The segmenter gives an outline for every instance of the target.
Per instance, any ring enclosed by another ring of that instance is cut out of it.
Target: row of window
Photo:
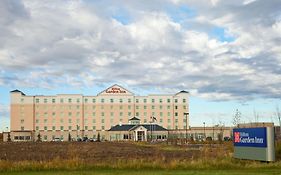
[[[96,116],[96,112],[94,112],[90,114],[86,113],[84,115],[85,117],[90,116],[96,117],[94,116]],[[48,112],[44,112],[43,116],[48,118],[49,114]],[[116,113],[112,112],[110,112],[110,116],[112,116],[112,117],[116,115]],[[54,117],[56,116],[56,113],[54,112],[53,111],[50,115]],[[72,113],[73,112],[67,112],[68,116],[73,116]],[[65,113],[61,112],[60,115],[61,117],[65,116]],[[76,112],[76,116],[79,117],[80,117],[80,112]],[[100,112],[101,116],[105,116],[105,112]],[[123,116],[124,112],[119,112],[119,116]],[[159,112],[159,116],[161,116],[162,117],[164,113],[163,112]],[[135,115],[138,116],[139,116],[140,112],[137,111]],[[128,112],[128,116],[132,116],[132,112]],[[171,116],[171,112],[167,112],[167,116]],[[36,117],[40,117],[40,114],[38,113],[36,113]],[[143,115],[146,116],[147,116],[147,112],[143,112]],[[150,113],[154,116],[157,114],[154,112]],[[178,116],[178,112],[175,112],[175,116]]]
[[[71,103],[75,100],[70,98],[66,99],[61,98],[59,101],[60,103],[69,102],[67,103]],[[36,98],[35,101],[36,103],[40,103],[40,99],[38,98]],[[116,102],[123,103],[124,99],[120,99]],[[48,103],[48,99],[44,98],[46,99],[43,99],[43,101],[44,103]],[[110,103],[114,103],[115,99],[110,99],[109,101]],[[85,98],[84,101],[86,103],[90,102],[89,101],[89,99]],[[51,99],[52,104],[53,103],[56,103],[56,99]],[[167,104],[168,103],[171,103],[171,99],[166,99]],[[100,99],[100,102],[103,103],[105,102],[105,99],[101,98],[103,99]],[[76,103],[80,103],[80,98],[78,98],[77,100],[76,98]],[[147,99],[143,99],[142,101],[143,103],[147,103]],[[156,100],[155,99],[151,99],[151,103],[155,103]],[[158,103],[163,103],[163,99],[159,99]],[[135,102],[138,103],[140,102],[140,99],[135,99]],[[96,99],[92,99],[92,103],[96,103]],[[127,102],[130,103],[132,102],[132,99],[128,99]],[[174,99],[174,102],[177,103],[178,103],[178,99]],[[182,102],[185,103],[186,103],[186,99],[182,99]],[[25,100],[21,99],[21,103],[22,102]]]
[[[75,107],[70,105],[68,106],[60,106],[56,108],[58,108],[62,110],[65,109],[70,109],[68,110],[75,109]],[[153,105],[152,104],[151,109],[157,109],[157,106]],[[134,107],[137,109],[141,109],[141,106],[137,105]],[[172,106],[168,105],[165,107],[169,110],[172,108],[170,107]],[[143,108],[144,110],[148,109],[148,106],[144,105]],[[180,106],[176,105],[175,104],[174,109],[179,109],[179,107]],[[127,107],[129,110],[133,108],[131,107],[133,106],[129,105]],[[121,110],[126,106],[119,106],[119,109]],[[187,106],[185,105],[182,106],[183,109],[187,109]],[[106,107],[103,105],[101,105],[100,108],[103,109]],[[159,107],[160,110],[164,108],[163,107],[161,104]],[[80,106],[78,105],[77,104],[76,109],[80,109]],[[114,109],[114,106],[112,105],[111,104],[110,109]],[[96,106],[92,106],[92,109],[95,110],[96,108]],[[48,106],[43,106],[44,109],[47,109]],[[87,106],[83,106],[85,107],[83,108],[87,110],[88,108]],[[50,108],[55,109],[56,107],[56,106],[53,106]],[[23,107],[22,106],[21,111],[25,108]],[[36,107],[37,108],[39,108],[38,104]]]

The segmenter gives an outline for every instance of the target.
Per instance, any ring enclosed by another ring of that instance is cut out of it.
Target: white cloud
[[[54,88],[62,84],[77,87],[89,87],[96,83],[106,83],[117,82],[141,88],[154,87],[164,90],[171,89],[179,90],[186,89],[198,96],[214,100],[250,99],[258,97],[277,98],[281,97],[280,82],[281,65],[280,10],[280,2],[275,0],[269,2],[257,1],[211,1],[205,4],[203,0],[173,1],[148,1],[144,3],[129,1],[122,5],[112,1],[108,5],[104,2],[92,2],[79,0],[65,1],[11,1],[5,0],[0,2],[0,7],[11,7],[0,11],[2,17],[0,21],[0,70],[0,85],[16,87],[33,87]],[[183,5],[195,10],[196,15],[188,19],[176,21],[173,17],[173,13],[169,12],[169,8],[179,8]],[[214,27],[225,31],[220,34],[234,37],[233,41],[221,41],[210,34]],[[129,18],[127,24],[111,16],[120,13],[126,14],[120,18]]]

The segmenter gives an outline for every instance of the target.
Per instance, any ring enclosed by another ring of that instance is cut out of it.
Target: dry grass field
[[[0,173],[9,174],[102,174],[124,174],[144,174],[211,174],[234,174],[241,174],[241,172],[247,172],[247,174],[279,174],[281,166],[281,162],[267,163],[256,161],[251,161],[239,160],[232,158],[232,152],[233,150],[232,143],[214,144],[199,144],[181,145],[168,145],[165,143],[152,144],[148,143],[122,142],[48,142],[34,143],[30,142],[14,143],[1,142],[0,145]]]

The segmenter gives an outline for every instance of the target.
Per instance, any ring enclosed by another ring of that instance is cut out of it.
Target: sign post
[[[274,131],[273,127],[258,127],[254,128],[237,128],[233,129],[233,133],[234,139],[233,138],[234,146],[234,157],[240,159],[260,160],[261,161],[275,161],[275,157],[274,136]]]

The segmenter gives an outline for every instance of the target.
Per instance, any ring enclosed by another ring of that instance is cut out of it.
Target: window
[[[101,109],[104,109],[104,105],[101,105]]]
[[[60,102],[61,103],[65,102],[64,101],[61,97]]]
[[[37,103],[39,103],[39,99],[37,97],[36,102]]]
[[[111,101],[109,102],[114,103],[114,100],[112,99],[109,100]]]
[[[169,116],[171,116],[171,113],[169,112],[166,114]]]
[[[162,103],[163,102],[162,99],[159,99],[159,103]]]
[[[92,102],[95,103],[96,103],[96,99],[93,99]]]
[[[153,109],[155,109],[155,106],[153,105],[150,107]]]
[[[114,113],[112,112],[111,111],[110,116],[113,117]]]
[[[155,99],[152,99],[152,103],[156,102],[155,101]]]
[[[160,119],[160,123],[164,122],[163,121],[163,119]]]
[[[92,116],[95,117],[95,112],[94,113],[93,111]]]
[[[128,112],[128,116],[130,117],[131,116],[131,112]]]
[[[186,103],[186,99],[183,99],[183,103]]]
[[[148,106],[144,105],[144,109],[147,109],[147,107]]]
[[[44,99],[44,103],[47,103],[47,99]]]
[[[164,107],[161,105],[158,107],[161,109]]]
[[[68,100],[69,103],[72,103],[72,99],[70,97]]]
[[[84,99],[85,103],[88,103],[88,99],[86,98]]]
[[[39,121],[40,120],[36,119],[36,123],[39,123]]]
[[[167,103],[170,103],[171,100],[169,99],[167,99]]]
[[[136,99],[136,103],[139,103],[139,99]]]
[[[175,107],[176,111],[178,108],[177,104]]]
[[[48,120],[46,119],[44,119],[44,123],[47,123]]]
[[[123,103],[123,99],[119,99],[119,102],[122,103]]]
[[[57,114],[54,112],[52,112],[52,115],[55,116]]]
[[[25,127],[21,126],[21,130],[24,130],[24,128]]]
[[[106,129],[105,128],[105,126],[102,126],[102,130]]]
[[[93,126],[93,130],[96,130],[96,126]]]
[[[67,128],[71,131],[72,130],[72,126],[70,126]]]
[[[103,113],[102,111],[101,116],[104,116],[104,112]]]
[[[45,136],[43,137],[46,142],[47,139],[47,135],[43,135]]]
[[[178,103],[178,99],[175,99],[175,103]]]
[[[52,103],[55,103],[56,102],[55,99],[52,99]]]
[[[183,105],[183,109],[187,109],[185,105]]]
[[[128,134],[124,134],[123,137],[123,139],[129,139],[129,135]]]
[[[52,126],[52,130],[55,131],[56,129],[56,127],[54,126]]]
[[[85,126],[85,130],[88,130],[88,126]]]
[[[163,112],[160,112],[160,116],[163,117]]]
[[[21,124],[25,123],[24,122],[24,119],[21,119]]]
[[[131,103],[131,99],[128,99],[128,103]]]
[[[39,130],[39,126],[36,126],[36,130],[38,131]]]
[[[79,103],[80,103],[80,99],[77,99],[76,102]]]
[[[120,112],[120,116],[122,117],[123,116],[123,112]]]
[[[96,119],[93,119],[93,123],[96,123]]]
[[[101,103],[104,103],[104,99],[101,99]]]
[[[128,105],[128,109],[131,109],[131,105]]]
[[[72,112],[70,112],[69,111],[68,116],[71,116],[72,114]]]
[[[44,130],[46,131],[47,130],[47,126],[44,126]]]
[[[64,130],[64,126],[60,126],[60,130],[63,131]]]
[[[136,109],[139,109],[139,106],[137,104]]]
[[[120,106],[119,109],[122,110],[123,108],[123,106]]]
[[[143,102],[146,103],[147,103],[147,99],[143,99]]]
[[[169,106],[168,104],[167,109],[170,109],[170,105]]]
[[[144,123],[147,123],[147,119],[144,119]]]
[[[104,123],[106,121],[103,119],[102,118],[101,123]]]
[[[72,120],[70,119],[67,121],[70,123],[72,123]]]
[[[144,116],[147,116],[147,112],[144,112]]]
[[[175,112],[175,116],[178,116],[178,114],[179,113]]]
[[[178,119],[175,119],[175,123],[178,123]]]
[[[136,116],[139,116],[139,112],[136,112]]]
[[[168,119],[168,123],[171,123],[171,119]]]
[[[63,123],[64,122],[63,119],[60,119],[60,122]]]

